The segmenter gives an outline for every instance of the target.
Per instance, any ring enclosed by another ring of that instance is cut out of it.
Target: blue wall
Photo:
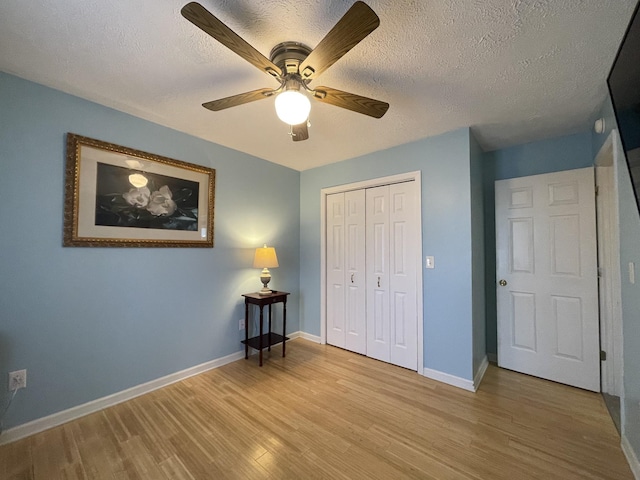
[[[281,268],[273,270],[272,287],[292,292],[287,331],[298,331],[299,247],[299,173],[294,171],[0,72],[0,226],[0,287],[0,372],[28,368],[28,388],[19,391],[6,418],[5,427],[18,425],[241,350],[238,320],[245,315],[240,294],[260,288],[259,272],[251,268],[254,249],[265,242],[276,247]],[[189,248],[62,248],[65,139],[67,131],[216,169],[215,249]],[[0,404],[6,404],[7,394],[3,376],[0,383]],[[267,204],[256,192],[270,192]]]
[[[637,208],[627,165],[624,158],[620,158],[617,165],[618,179],[618,201],[620,228],[620,269],[622,273],[621,284],[623,335],[623,376],[624,392],[621,403],[622,432],[635,452],[636,458],[640,458],[640,292],[640,282],[630,283],[627,275],[629,262],[635,263],[636,278],[640,267],[640,216]],[[610,99],[606,99],[598,115],[605,119],[606,131],[602,134],[593,134],[594,156],[599,150],[613,129],[617,127]],[[618,144],[618,148],[622,152],[622,146]]]
[[[484,190],[486,283],[486,348],[488,353],[497,354],[496,292],[496,281],[495,272],[496,268],[495,207],[495,194],[494,181],[499,180],[587,167],[593,166],[592,141],[590,131],[526,144],[490,152],[484,153]]]
[[[323,188],[418,170],[422,172],[422,254],[435,256],[435,270],[422,269],[423,279],[424,335],[424,367],[469,380],[473,377],[472,340],[472,279],[470,149],[470,131],[466,128],[435,137],[377,152],[350,160],[302,172],[300,196],[301,250],[301,319],[303,331],[319,336],[321,330],[320,317],[320,192]]]
[[[472,244],[472,298],[473,320],[473,372],[477,372],[486,356],[486,299],[485,280],[486,276],[485,269],[485,248],[483,182],[483,173],[484,165],[483,152],[472,134],[470,140],[470,169],[471,191],[471,222]]]

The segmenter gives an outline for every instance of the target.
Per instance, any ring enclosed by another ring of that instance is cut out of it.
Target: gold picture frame
[[[66,146],[66,170],[63,247],[213,247],[215,182],[215,169],[205,167],[109,143],[68,132]]]

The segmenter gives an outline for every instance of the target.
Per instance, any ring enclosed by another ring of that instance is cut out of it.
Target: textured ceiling
[[[293,143],[288,135],[288,127],[277,119],[271,98],[215,113],[200,107],[204,102],[264,87],[278,87],[276,82],[192,25],[179,14],[186,0],[27,0],[0,2],[0,70],[301,171],[471,125],[483,149],[490,150],[587,129],[606,92],[605,79],[637,0],[367,0],[380,19],[380,26],[310,85],[324,85],[389,102],[389,112],[379,120],[317,102],[312,102],[310,140]],[[267,57],[273,46],[284,41],[299,41],[313,48],[352,5],[352,0],[201,0],[201,4]]]

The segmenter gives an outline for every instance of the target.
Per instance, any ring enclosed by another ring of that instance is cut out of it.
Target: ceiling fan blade
[[[205,32],[243,58],[253,65],[277,79],[280,80],[282,73],[279,67],[278,67],[233,31],[201,5],[196,2],[190,2],[181,9],[181,14],[188,20]]]
[[[267,88],[260,89],[243,93],[204,103],[202,106],[213,111],[219,111],[228,108],[267,98],[274,94],[274,90]]]
[[[308,126],[306,120],[305,122],[297,125],[292,125],[292,139],[294,142],[306,140],[309,138]]]
[[[381,118],[387,111],[389,107],[388,103],[373,99],[342,91],[329,87],[322,86],[313,90],[313,94],[316,100],[376,118]]]
[[[300,65],[299,71],[303,79],[312,80],[332,65],[369,34],[379,26],[380,22],[379,18],[371,8],[361,1],[357,1],[319,43],[316,47]]]

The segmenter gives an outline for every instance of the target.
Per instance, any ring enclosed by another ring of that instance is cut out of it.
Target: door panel
[[[599,391],[599,343],[594,182],[592,168],[505,180],[496,182],[496,206],[497,280],[504,280],[497,288],[498,320],[498,360],[500,366],[590,390]]]
[[[389,197],[389,186],[366,189],[366,227],[368,243],[366,243],[367,297],[367,356],[386,362],[390,362],[390,354],[389,331],[390,327],[389,316],[389,283],[388,279],[389,261],[388,253],[389,231],[389,213],[388,209]]]
[[[407,294],[405,293],[395,292],[392,304],[394,305],[394,310],[392,318],[399,318],[403,319],[406,317],[407,301]],[[406,326],[404,322],[395,322],[393,331],[394,345],[403,347],[407,347],[407,333],[405,330]]]
[[[419,236],[414,222],[417,198],[415,183],[409,182],[390,185],[389,190],[390,207],[389,212],[390,235],[389,244],[389,258],[390,284],[389,293],[391,314],[390,319],[390,363],[414,370],[417,370],[417,333],[416,264],[410,260],[416,257],[414,253],[419,246],[416,240]]]
[[[512,347],[528,350],[535,352],[537,348],[536,343],[537,334],[535,308],[535,294],[520,292],[511,292],[512,318]]]
[[[534,255],[533,226],[533,220],[530,216],[529,218],[523,218],[509,219],[510,235],[509,239],[510,243],[510,271],[513,273],[517,272],[526,273],[534,273]]]
[[[372,333],[373,331],[373,344],[370,345],[371,349],[370,353],[368,349],[369,356],[376,351],[379,346],[384,347],[387,343],[387,327],[385,319],[386,317],[385,313],[387,302],[385,292],[379,289],[374,292],[374,307],[373,312],[374,319]],[[384,355],[384,350],[379,359],[384,360],[388,360],[387,355]]]
[[[327,261],[327,343],[359,353],[366,353],[365,282],[364,273],[365,264],[364,233],[365,212],[364,208],[365,198],[364,190],[327,195]]]
[[[327,251],[326,264],[327,292],[327,342],[332,345],[345,348],[345,293],[344,226],[345,222],[344,209],[344,194],[340,193],[327,196],[327,242],[326,247]]]
[[[583,341],[584,331],[583,327],[584,317],[582,313],[582,303],[580,298],[570,297],[552,296],[552,318],[555,325],[556,337],[556,344],[555,355],[575,360],[582,361],[584,348]]]
[[[551,259],[551,274],[559,276],[565,276],[580,277],[580,268],[581,264],[580,253],[580,222],[579,215],[561,215],[550,217],[550,237]]]
[[[346,230],[345,246],[346,256],[345,263],[346,267],[344,281],[347,286],[346,309],[347,315],[346,322],[345,343],[344,348],[362,354],[366,354],[366,296],[365,286],[366,282],[365,273],[365,193],[362,189],[344,193],[346,212],[345,220]]]

